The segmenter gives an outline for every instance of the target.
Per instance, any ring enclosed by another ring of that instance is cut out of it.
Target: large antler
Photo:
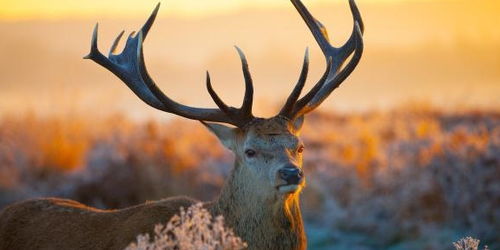
[[[342,46],[338,48],[334,47],[330,44],[328,34],[325,27],[317,20],[312,15],[300,0],[291,0],[292,3],[303,18],[321,49],[327,61],[327,70],[319,82],[315,85],[311,91],[299,100],[297,100],[304,86],[305,80],[301,78],[279,114],[290,119],[294,119],[307,113],[318,107],[331,93],[335,89],[349,76],[356,67],[359,62],[363,52],[363,39],[364,25],[359,11],[354,0],[349,0],[350,8],[353,16],[354,24],[353,31],[348,41]],[[341,70],[340,69],[347,59],[354,51],[354,54],[348,64]]]
[[[149,105],[157,109],[191,119],[232,124],[238,127],[242,127],[255,118],[252,114],[253,92],[253,83],[249,72],[247,60],[241,50],[237,48],[242,64],[245,80],[246,89],[242,107],[239,109],[227,106],[217,95],[213,90],[208,73],[207,74],[207,87],[210,94],[219,108],[220,109],[210,109],[190,107],[179,103],[171,99],[162,92],[150,76],[145,65],[142,45],[157,15],[160,6],[159,2],[153,12],[139,32],[134,37],[134,31],[128,38],[124,49],[120,54],[116,54],[116,48],[124,32],[122,31],[115,40],[111,47],[108,57],[104,56],[98,49],[97,45],[98,29],[98,25],[95,26],[92,39],[91,51],[84,59],[90,59],[109,70],[122,80],[139,98]]]
[[[143,43],[157,15],[160,5],[158,4],[149,18],[137,35],[130,34],[126,42],[125,48],[120,54],[116,54],[116,48],[124,32],[122,31],[112,44],[108,57],[104,56],[97,48],[98,24],[94,29],[90,53],[84,58],[93,60],[113,73],[123,81],[139,98],[149,105],[157,109],[191,119],[206,121],[228,123],[241,128],[256,118],[252,115],[253,93],[253,83],[245,56],[240,49],[236,47],[242,62],[242,68],[244,75],[246,88],[243,103],[241,109],[230,107],[223,102],[213,89],[208,72],[207,73],[207,89],[212,98],[219,108],[215,109],[197,108],[184,105],[172,100],[161,91],[150,76],[145,65],[143,51]],[[326,28],[314,18],[300,0],[291,0],[294,5],[308,26],[322,50],[327,61],[327,67],[324,74],[317,84],[305,95],[299,99],[307,77],[309,61],[308,51],[306,51],[303,67],[299,80],[286,102],[279,115],[292,120],[313,110],[321,104],[330,94],[336,88],[350,75],[359,62],[363,51],[363,45],[362,34],[364,29],[360,14],[354,0],[349,0],[354,22],[353,32],[346,44],[339,48],[330,45]],[[353,57],[345,67],[341,70],[342,65],[354,51]]]

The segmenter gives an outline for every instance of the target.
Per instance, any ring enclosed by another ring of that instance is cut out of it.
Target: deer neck
[[[242,175],[237,172],[241,170],[237,163],[230,177],[225,184],[219,197],[212,205],[210,209],[214,215],[223,215],[225,219],[226,224],[234,230],[236,234],[248,243],[250,249],[306,249],[306,241],[299,203],[299,194],[292,194],[285,197],[277,194],[272,197],[264,197],[248,191],[248,184],[245,185],[244,178],[237,178]]]

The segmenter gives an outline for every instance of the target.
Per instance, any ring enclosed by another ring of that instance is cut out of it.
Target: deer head
[[[132,33],[128,38],[124,49],[120,54],[116,53],[116,48],[124,32],[118,35],[111,48],[107,58],[97,49],[98,25],[94,29],[90,54],[84,58],[90,59],[104,67],[116,75],[143,101],[154,108],[190,119],[201,121],[208,129],[216,135],[225,147],[235,153],[236,161],[235,178],[240,178],[242,183],[248,185],[246,193],[264,198],[284,196],[300,191],[305,182],[304,171],[302,167],[302,153],[305,147],[298,137],[306,114],[314,110],[348,77],[358,64],[363,51],[363,42],[362,38],[363,26],[360,14],[354,0],[349,1],[354,20],[353,32],[346,44],[338,48],[331,46],[324,26],[314,18],[299,0],[291,0],[311,31],[322,50],[326,60],[327,67],[322,77],[310,91],[301,97],[308,73],[309,58],[307,49],[299,79],[278,115],[270,118],[259,118],[252,115],[253,93],[253,84],[247,61],[243,52],[236,47],[241,60],[246,89],[242,106],[238,108],[231,107],[224,103],[214,90],[208,72],[206,78],[206,86],[208,91],[218,108],[200,108],[183,105],[171,99],[158,88],[146,69],[143,52],[143,43],[157,15],[160,5],[159,3],[147,21],[137,34]],[[352,53],[354,53],[350,61],[342,68],[344,63]],[[222,125],[227,123],[233,126]]]

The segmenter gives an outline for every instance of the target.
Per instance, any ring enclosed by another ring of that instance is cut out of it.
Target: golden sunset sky
[[[500,31],[497,26],[500,10],[500,0],[356,0],[366,25],[364,57],[355,71],[321,108],[348,111],[386,109],[410,102],[426,102],[444,107],[498,108],[500,88]],[[239,60],[233,48],[236,44],[246,51],[256,85],[256,110],[258,114],[267,114],[287,96],[300,71],[301,58],[306,45],[311,49],[311,72],[306,88],[310,88],[321,75],[324,68],[324,58],[311,35],[289,0],[163,0],[158,19],[145,45],[146,61],[152,75],[164,91],[174,99],[193,106],[210,107],[214,105],[204,87],[204,72],[210,69],[215,87],[229,104],[236,105],[240,102],[243,89]],[[0,0],[0,53],[3,57],[0,61],[0,114],[21,114],[27,110],[39,114],[65,112],[120,112],[139,117],[164,117],[162,113],[148,108],[112,74],[93,63],[81,58],[88,52],[93,26],[99,21],[99,47],[105,52],[121,29],[129,31],[139,28],[159,1],[153,0]],[[334,45],[339,46],[348,38],[352,29],[352,19],[347,0],[303,0],[314,15],[326,25]]]
[[[87,0],[83,1],[71,0],[0,0],[0,19],[45,19],[74,18],[83,18],[93,16],[98,13],[106,14],[110,17],[134,17],[141,16],[144,11],[149,11],[159,0],[146,0],[142,1],[132,0]],[[162,15],[166,15],[171,14],[179,16],[189,16],[193,17],[202,16],[249,8],[265,8],[288,7],[290,4],[288,0],[184,0],[180,1],[170,0],[161,2],[163,6],[168,6],[168,12],[163,12]],[[388,3],[411,2],[428,2],[432,0],[358,0],[359,4]],[[309,5],[331,3],[348,2],[341,0],[307,0],[303,2]],[[445,2],[461,1],[461,0],[433,0],[438,2]]]

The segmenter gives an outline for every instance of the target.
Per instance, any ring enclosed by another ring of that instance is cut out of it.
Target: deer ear
[[[231,150],[235,149],[234,148],[237,132],[237,128],[234,128],[219,124],[213,123],[209,123],[202,121],[201,122],[202,124],[209,129],[212,133],[216,135],[221,143],[227,148]]]
[[[304,123],[304,115],[301,115],[301,116],[293,120],[293,122],[291,122],[292,127],[295,132],[300,132],[300,130],[301,130]]]

